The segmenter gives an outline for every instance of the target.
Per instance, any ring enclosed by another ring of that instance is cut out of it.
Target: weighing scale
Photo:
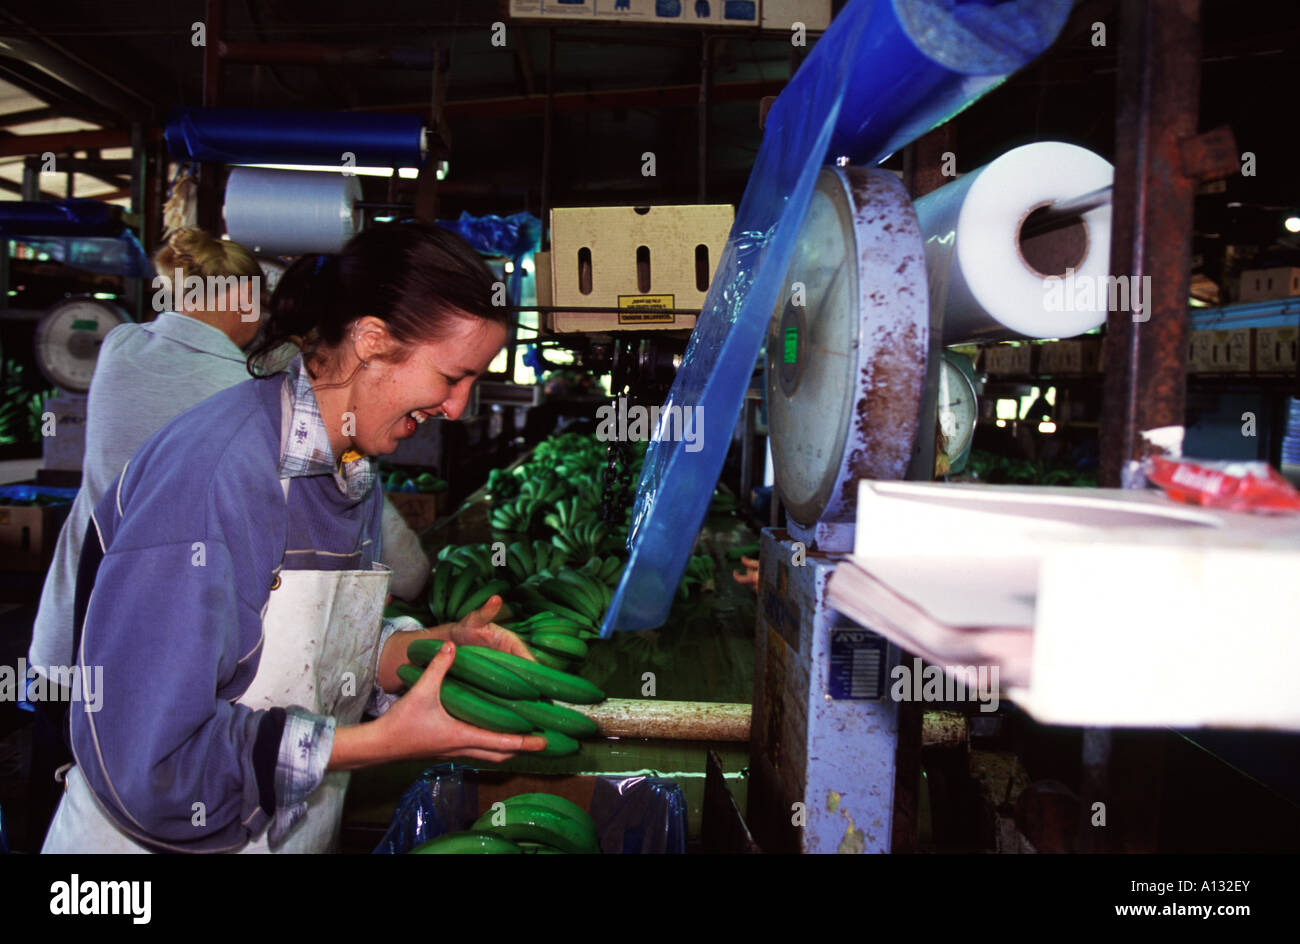
[[[108,302],[86,297],[77,297],[54,305],[40,318],[35,331],[34,353],[39,368],[46,378],[64,393],[84,393],[88,390],[100,347],[106,334],[114,328],[129,321],[122,308]]]
[[[55,304],[42,316],[35,329],[34,356],[41,372],[60,392],[46,401],[46,409],[55,415],[57,435],[43,437],[42,469],[81,472],[85,445],[86,396],[102,342],[109,331],[129,320],[124,310],[112,303],[87,297],[77,297]]]
[[[872,168],[823,168],[803,222],[787,277],[786,294],[771,317],[767,340],[767,389],[771,446],[776,486],[788,517],[788,530],[766,529],[762,537],[750,773],[748,823],[758,843],[768,852],[889,852],[892,847],[900,706],[889,697],[890,671],[902,658],[897,646],[833,610],[827,599],[827,580],[853,545],[858,479],[933,478],[936,406],[950,456],[968,452],[975,414],[973,377],[954,360],[936,358],[939,330],[932,323],[922,234],[909,196],[895,174]]]

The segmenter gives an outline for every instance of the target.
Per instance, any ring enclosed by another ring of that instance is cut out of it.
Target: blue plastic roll
[[[345,166],[344,153],[353,154],[352,166],[423,167],[426,157],[423,120],[417,115],[391,115],[355,112],[300,111],[181,107],[170,112],[163,134],[171,155],[176,159],[234,164],[280,163]]]
[[[601,631],[654,629],[664,623],[721,470],[765,332],[783,285],[795,242],[820,166],[842,155],[857,163],[875,163],[957,114],[1052,44],[1069,15],[1070,0],[867,0],[852,0],[832,23],[769,112],[764,137],[724,252],[665,407],[700,407],[696,442],[655,440],[649,446],[633,510],[628,562]]]
[[[30,202],[17,201],[0,203],[0,234],[7,236],[51,236],[118,237],[123,229],[120,207],[89,198],[72,198],[61,200]]]

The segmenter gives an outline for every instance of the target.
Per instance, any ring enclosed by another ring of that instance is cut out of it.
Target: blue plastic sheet
[[[1012,0],[992,5],[989,0],[853,0],[839,14],[769,111],[764,138],[721,260],[665,406],[700,407],[698,451],[687,451],[687,442],[660,439],[658,430],[647,451],[629,533],[630,558],[601,632],[657,628],[665,622],[699,527],[705,516],[772,312],[782,292],[795,241],[821,165],[842,155],[857,163],[876,163],[965,108],[1048,47],[1065,24],[1070,0]]]
[[[153,266],[135,235],[122,221],[120,207],[87,198],[73,198],[53,201],[0,203],[0,236],[32,242],[35,249],[66,265],[106,274],[153,278]]]
[[[539,218],[525,212],[517,213],[504,218],[496,215],[477,217],[464,212],[456,221],[440,220],[438,224],[458,234],[481,254],[511,257],[514,267],[507,280],[507,304],[517,307],[520,303],[524,273],[523,262],[540,248],[541,223]]]
[[[603,852],[617,854],[683,854],[687,848],[687,808],[684,794],[677,782],[663,777],[598,777],[589,811]],[[441,834],[468,829],[480,814],[478,794],[478,770],[461,765],[443,764],[425,770],[401,797],[386,834],[375,849],[374,854],[404,854]]]
[[[346,112],[183,107],[171,110],[163,132],[170,154],[176,159],[234,164],[278,163],[344,166],[344,153],[352,153],[355,166],[423,167],[427,156],[422,152],[424,123],[420,116]]]
[[[74,500],[79,490],[75,488],[60,488],[49,486],[39,486],[27,484],[0,485],[0,504],[11,504],[15,502],[30,502],[39,497],[53,499],[55,503],[69,503]]]

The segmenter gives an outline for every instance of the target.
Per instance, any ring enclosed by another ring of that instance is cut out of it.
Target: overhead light
[[[340,173],[344,171],[360,176],[393,177],[393,167],[365,167],[361,166],[345,167],[338,165],[263,164],[238,165],[267,169],[332,173]],[[419,171],[414,168],[399,168],[398,173],[399,177],[409,179],[418,177]]]
[[[1287,218],[1284,223],[1286,230],[1292,233],[1300,233],[1300,217],[1294,216],[1294,215]]]
[[[1038,424],[1038,432],[1048,434],[1056,432],[1057,428],[1055,422],[1045,421]]]
[[[514,270],[514,265],[512,261],[507,260],[504,265],[504,270],[506,274],[511,274]]]
[[[449,173],[449,162],[445,160],[440,160],[436,166],[436,180],[440,181],[446,178]]]
[[[394,218],[391,216],[377,216],[373,218],[374,222],[378,223],[382,223],[391,222]]]
[[[531,259],[529,258],[522,261],[522,269],[525,274],[532,274],[534,271],[534,265]]]

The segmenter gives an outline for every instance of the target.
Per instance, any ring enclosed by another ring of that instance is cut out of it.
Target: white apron
[[[250,687],[236,702],[257,710],[295,705],[335,718],[339,726],[358,723],[372,692],[383,608],[390,578],[390,570],[376,562],[372,571],[332,571],[280,570],[278,587],[272,590],[263,616],[262,650],[258,669]],[[119,830],[101,810],[78,767],[73,766],[66,777],[64,794],[46,838],[42,853],[113,853],[150,852]],[[319,788],[308,799],[308,810],[278,849],[269,850],[266,840],[269,829],[238,851],[245,853],[318,853],[332,851],[337,841],[349,773],[344,771],[327,773]]]

